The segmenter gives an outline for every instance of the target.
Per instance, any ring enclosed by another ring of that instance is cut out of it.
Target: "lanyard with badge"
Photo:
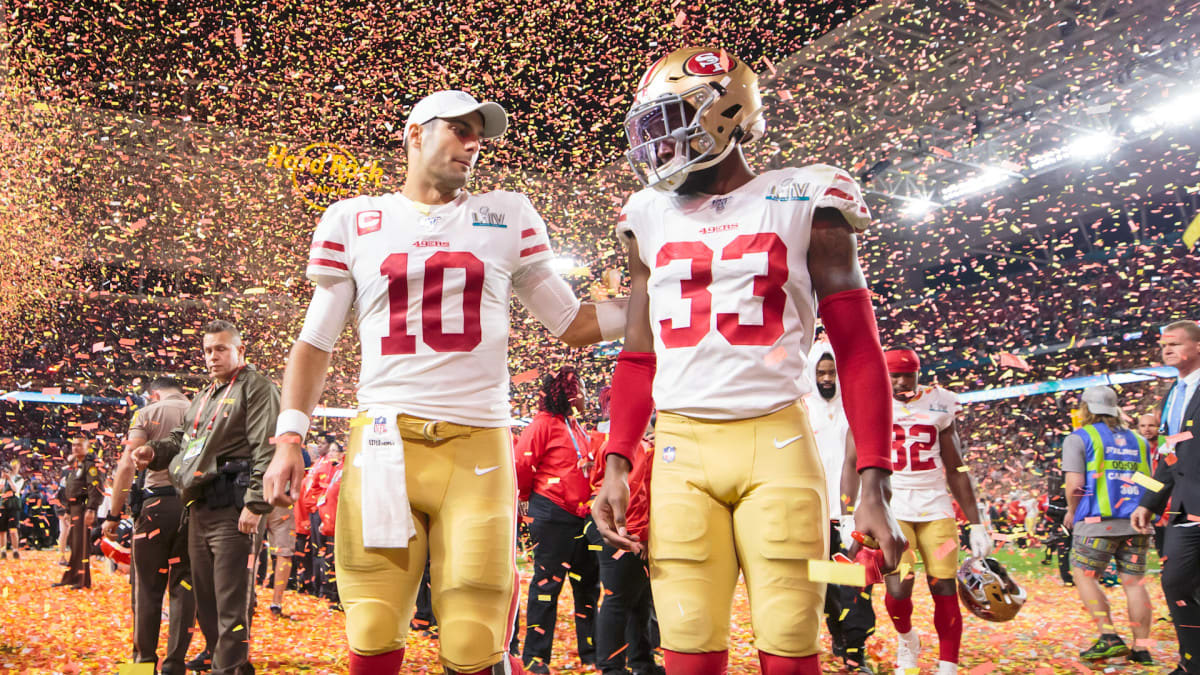
[[[561,416],[567,428],[567,432],[578,458],[577,467],[583,469],[588,462],[588,458],[583,454],[572,430],[572,418],[565,416]]]
[[[184,434],[184,454],[181,460],[186,461],[195,457],[203,450],[209,435],[221,410],[221,405],[217,405],[204,430],[203,435],[197,436],[201,416],[210,399],[217,389],[216,382],[208,390],[197,411],[191,431]],[[232,387],[241,371],[240,367],[229,382],[227,391],[232,391]]]

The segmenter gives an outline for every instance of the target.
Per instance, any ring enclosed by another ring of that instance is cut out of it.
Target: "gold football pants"
[[[920,522],[906,521],[897,521],[910,546],[902,558],[902,562],[914,565],[917,561],[914,549],[920,552],[920,557],[927,575],[937,579],[956,579],[958,564],[958,527],[954,518],[944,518],[936,520]]]
[[[338,504],[335,543],[338,592],[345,608],[348,643],[355,654],[376,655],[404,647],[426,558],[429,553],[432,606],[440,625],[441,661],[459,672],[474,672],[501,661],[505,656],[517,605],[515,554],[516,506],[515,469],[508,427],[480,428],[400,416],[397,423],[404,443],[407,489],[417,532],[407,548],[364,548],[361,517],[361,470],[354,465],[363,440],[362,425],[371,419],[361,414],[351,431]]]
[[[797,403],[767,416],[735,421],[707,421],[669,413],[659,413],[651,484],[650,555],[652,589],[664,648],[684,654],[727,650],[732,602],[740,568],[748,589],[756,648],[771,654],[796,658],[819,652],[818,629],[823,611],[825,584],[808,579],[808,560],[827,561],[829,529],[824,473],[805,411]]]

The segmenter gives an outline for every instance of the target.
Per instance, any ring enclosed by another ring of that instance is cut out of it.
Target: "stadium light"
[[[949,186],[942,191],[943,202],[954,201],[973,194],[987,192],[1009,181],[1013,174],[1008,171],[994,167],[987,167],[979,174],[963,181]]]
[[[1074,139],[1069,145],[1067,149],[1071,157],[1077,159],[1093,159],[1107,154],[1116,148],[1119,143],[1119,139],[1111,133],[1101,131],[1088,134]]]
[[[1136,115],[1130,119],[1130,127],[1133,132],[1139,134],[1146,133],[1161,128],[1187,125],[1200,118],[1200,94],[1192,93],[1185,95],[1179,96],[1165,103],[1161,104],[1142,114]]]
[[[917,198],[905,198],[903,207],[900,209],[903,216],[914,218],[919,218],[923,217],[932,211],[940,207],[940,204],[927,199]]]

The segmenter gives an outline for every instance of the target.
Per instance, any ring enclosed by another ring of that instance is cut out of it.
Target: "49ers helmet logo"
[[[718,52],[710,51],[701,52],[688,59],[684,66],[684,70],[690,75],[710,76],[728,73],[734,64],[732,60],[723,50]]]

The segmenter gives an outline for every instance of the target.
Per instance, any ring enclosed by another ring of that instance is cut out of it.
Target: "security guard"
[[[261,543],[260,518],[274,508],[262,498],[262,477],[275,452],[271,440],[279,410],[279,389],[272,381],[245,362],[245,350],[239,330],[228,322],[217,320],[205,325],[203,340],[205,362],[213,382],[196,396],[184,416],[182,425],[168,436],[134,449],[132,456],[139,468],[168,469],[172,484],[181,491],[188,517],[188,546],[198,618],[204,634],[217,636],[215,644],[211,642],[213,675],[253,674],[249,659],[250,622],[254,599],[253,569],[246,564]]]
[[[89,450],[89,442],[81,437],[71,440],[72,455],[64,490],[64,499],[68,512],[70,527],[68,542],[71,552],[69,566],[56,586],[69,586],[75,589],[91,588],[88,533],[95,519],[96,511],[103,499],[101,475]]]
[[[182,424],[189,402],[177,380],[163,377],[153,380],[148,387],[149,405],[137,411],[128,433],[125,453],[119,459],[115,473],[111,506],[103,527],[104,536],[114,538],[127,500],[136,520],[132,552],[133,657],[134,663],[156,663],[163,596],[169,593],[169,637],[161,673],[185,673],[185,661],[196,613],[187,548],[187,529],[183,519],[183,504],[166,471],[146,471],[136,477],[131,451],[149,441],[163,439]],[[217,635],[206,635],[214,643]]]

